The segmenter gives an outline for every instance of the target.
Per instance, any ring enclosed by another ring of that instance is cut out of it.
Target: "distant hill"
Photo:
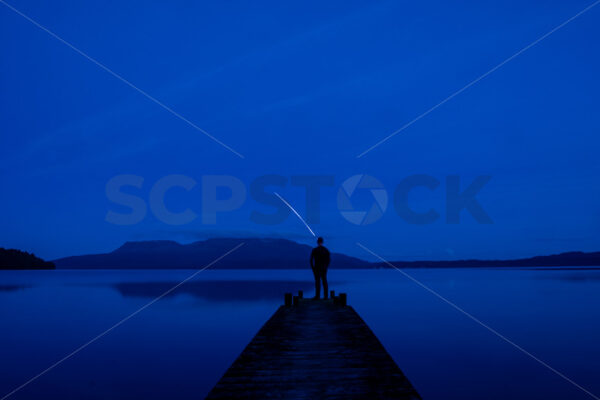
[[[75,256],[53,260],[58,268],[87,269],[199,269],[209,264],[239,244],[245,242],[243,246],[214,264],[214,268],[225,269],[304,269],[308,267],[310,246],[283,239],[268,239],[250,238],[244,239],[217,238],[186,244],[182,244],[168,240],[128,242],[110,253]],[[464,260],[442,261],[391,261],[398,268],[523,267],[600,266],[600,252],[585,253],[581,252],[569,252],[561,254],[509,260]],[[332,268],[356,269],[361,268],[391,268],[388,264],[380,262],[370,262],[338,253],[332,253]]]
[[[54,263],[45,261],[37,257],[33,254],[14,249],[8,249],[0,248],[0,270],[15,270],[38,269],[54,269],[55,267]]]
[[[508,260],[479,260],[475,259],[467,260],[437,261],[402,261],[390,262],[398,268],[438,268],[493,267],[565,267],[600,266],[600,252],[566,252],[560,254]],[[385,263],[376,263],[377,267],[390,267]]]
[[[311,248],[310,246],[283,239],[268,239],[252,238],[244,239],[220,238],[201,241],[188,244],[181,244],[174,241],[151,241],[127,242],[117,249],[109,253],[68,257],[54,260],[58,268],[75,268],[98,269],[102,268],[135,269],[156,269],[160,268],[183,269],[202,268],[239,244],[245,242],[243,246],[214,264],[214,268],[225,269],[307,269]],[[371,263],[360,259],[333,252],[331,268],[372,268]]]

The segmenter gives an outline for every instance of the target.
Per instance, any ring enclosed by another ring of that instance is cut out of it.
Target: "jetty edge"
[[[368,326],[353,308],[347,305],[347,296],[343,292],[337,297],[332,290],[330,299],[305,299],[301,291],[295,296],[286,292],[283,303],[262,327],[209,393],[206,399],[318,399],[421,399],[418,393]]]

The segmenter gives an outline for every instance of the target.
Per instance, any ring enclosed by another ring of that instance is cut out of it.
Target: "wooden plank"
[[[352,307],[335,305],[331,300],[298,299],[298,305],[290,307],[281,306],[264,325],[208,395],[206,399],[257,399],[274,398],[297,399],[420,399],[419,395],[370,329]]]

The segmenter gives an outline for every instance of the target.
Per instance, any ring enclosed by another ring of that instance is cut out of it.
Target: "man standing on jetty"
[[[327,267],[328,268],[330,261],[330,253],[327,248],[323,246],[323,238],[319,237],[317,241],[318,246],[314,248],[311,253],[310,262],[314,275],[315,281],[315,299],[320,299],[320,284],[322,280],[324,292],[324,299],[328,299]]]

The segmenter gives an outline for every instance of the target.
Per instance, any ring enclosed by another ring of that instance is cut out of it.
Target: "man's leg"
[[[324,293],[324,298],[327,299],[329,294],[328,288],[327,275],[327,268],[323,268],[322,271],[321,278],[323,283]]]
[[[315,282],[315,298],[319,298],[320,296],[320,284],[319,273],[317,268],[313,267],[312,269],[313,271]]]

